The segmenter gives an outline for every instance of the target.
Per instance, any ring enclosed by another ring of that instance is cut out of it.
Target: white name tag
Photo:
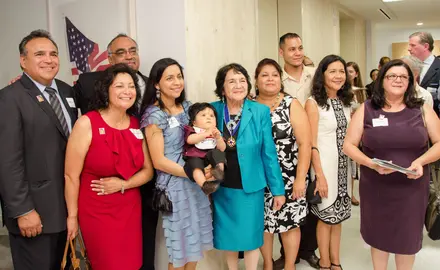
[[[388,126],[388,120],[384,115],[380,115],[379,118],[376,118],[372,119],[372,121],[373,127],[386,126]]]
[[[168,120],[168,123],[170,128],[174,128],[180,126],[180,124],[174,116],[172,118],[171,116]]]
[[[76,108],[76,106],[73,98],[66,98],[67,103],[68,103],[71,108]]]
[[[143,139],[143,135],[141,131],[142,130],[136,129],[130,129],[130,130],[134,135],[137,139]]]

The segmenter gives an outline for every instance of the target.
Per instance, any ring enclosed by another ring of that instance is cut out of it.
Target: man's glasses
[[[123,57],[128,54],[131,56],[136,56],[138,53],[138,49],[136,48],[130,48],[129,50],[123,49],[119,49],[114,52],[110,52],[110,54],[113,54],[120,58]]]
[[[389,74],[384,77],[391,81],[396,81],[398,77],[402,81],[408,81],[409,79],[408,75],[399,75],[393,74]]]

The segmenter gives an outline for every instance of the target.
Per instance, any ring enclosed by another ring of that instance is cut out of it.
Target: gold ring
[[[104,188],[102,188],[101,191],[102,194],[106,193],[105,192]]]

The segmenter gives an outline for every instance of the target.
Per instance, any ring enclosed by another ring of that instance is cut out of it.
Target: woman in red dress
[[[142,264],[141,198],[138,187],[144,184],[153,177],[153,169],[142,132],[139,129],[139,122],[135,116],[137,110],[137,106],[140,95],[136,74],[125,64],[117,64],[107,69],[103,77],[97,83],[95,98],[90,105],[92,110],[77,121],[70,136],[67,147],[65,172],[66,176],[65,196],[68,210],[67,227],[69,239],[73,239],[78,234],[78,221],[93,270],[138,270]]]

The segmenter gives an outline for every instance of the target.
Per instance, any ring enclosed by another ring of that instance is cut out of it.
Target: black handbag
[[[316,188],[316,178],[314,181],[310,180],[306,191],[306,199],[309,204],[320,204],[322,201],[321,196],[320,196],[318,191],[317,190],[316,195],[314,192]]]
[[[161,211],[167,213],[172,213],[173,211],[173,205],[170,199],[169,198],[167,191],[165,188],[160,188],[156,186],[154,190],[153,189],[152,204],[152,209],[155,211]]]
[[[169,182],[171,179],[172,175],[167,175],[169,176],[168,181],[165,186],[166,187],[158,187],[156,183],[156,185],[153,191],[152,202],[152,209],[155,211],[160,211],[166,213],[172,213],[173,211],[173,205],[170,199],[168,194],[167,189]],[[179,161],[182,157],[182,154],[180,154],[178,159],[177,159],[176,163],[179,163]]]
[[[425,226],[428,232],[428,236],[433,240],[440,240],[440,181],[439,183],[440,165],[438,160],[436,163],[430,164],[431,180],[430,184],[428,205],[425,218]]]
[[[428,236],[433,240],[440,240],[440,161],[437,161],[429,165],[430,174],[431,178],[429,190],[429,195],[428,204],[425,217],[425,227],[428,232]],[[422,116],[425,127],[426,127],[426,122],[425,120],[423,107],[421,107]],[[432,143],[428,142],[430,148],[431,144]]]

